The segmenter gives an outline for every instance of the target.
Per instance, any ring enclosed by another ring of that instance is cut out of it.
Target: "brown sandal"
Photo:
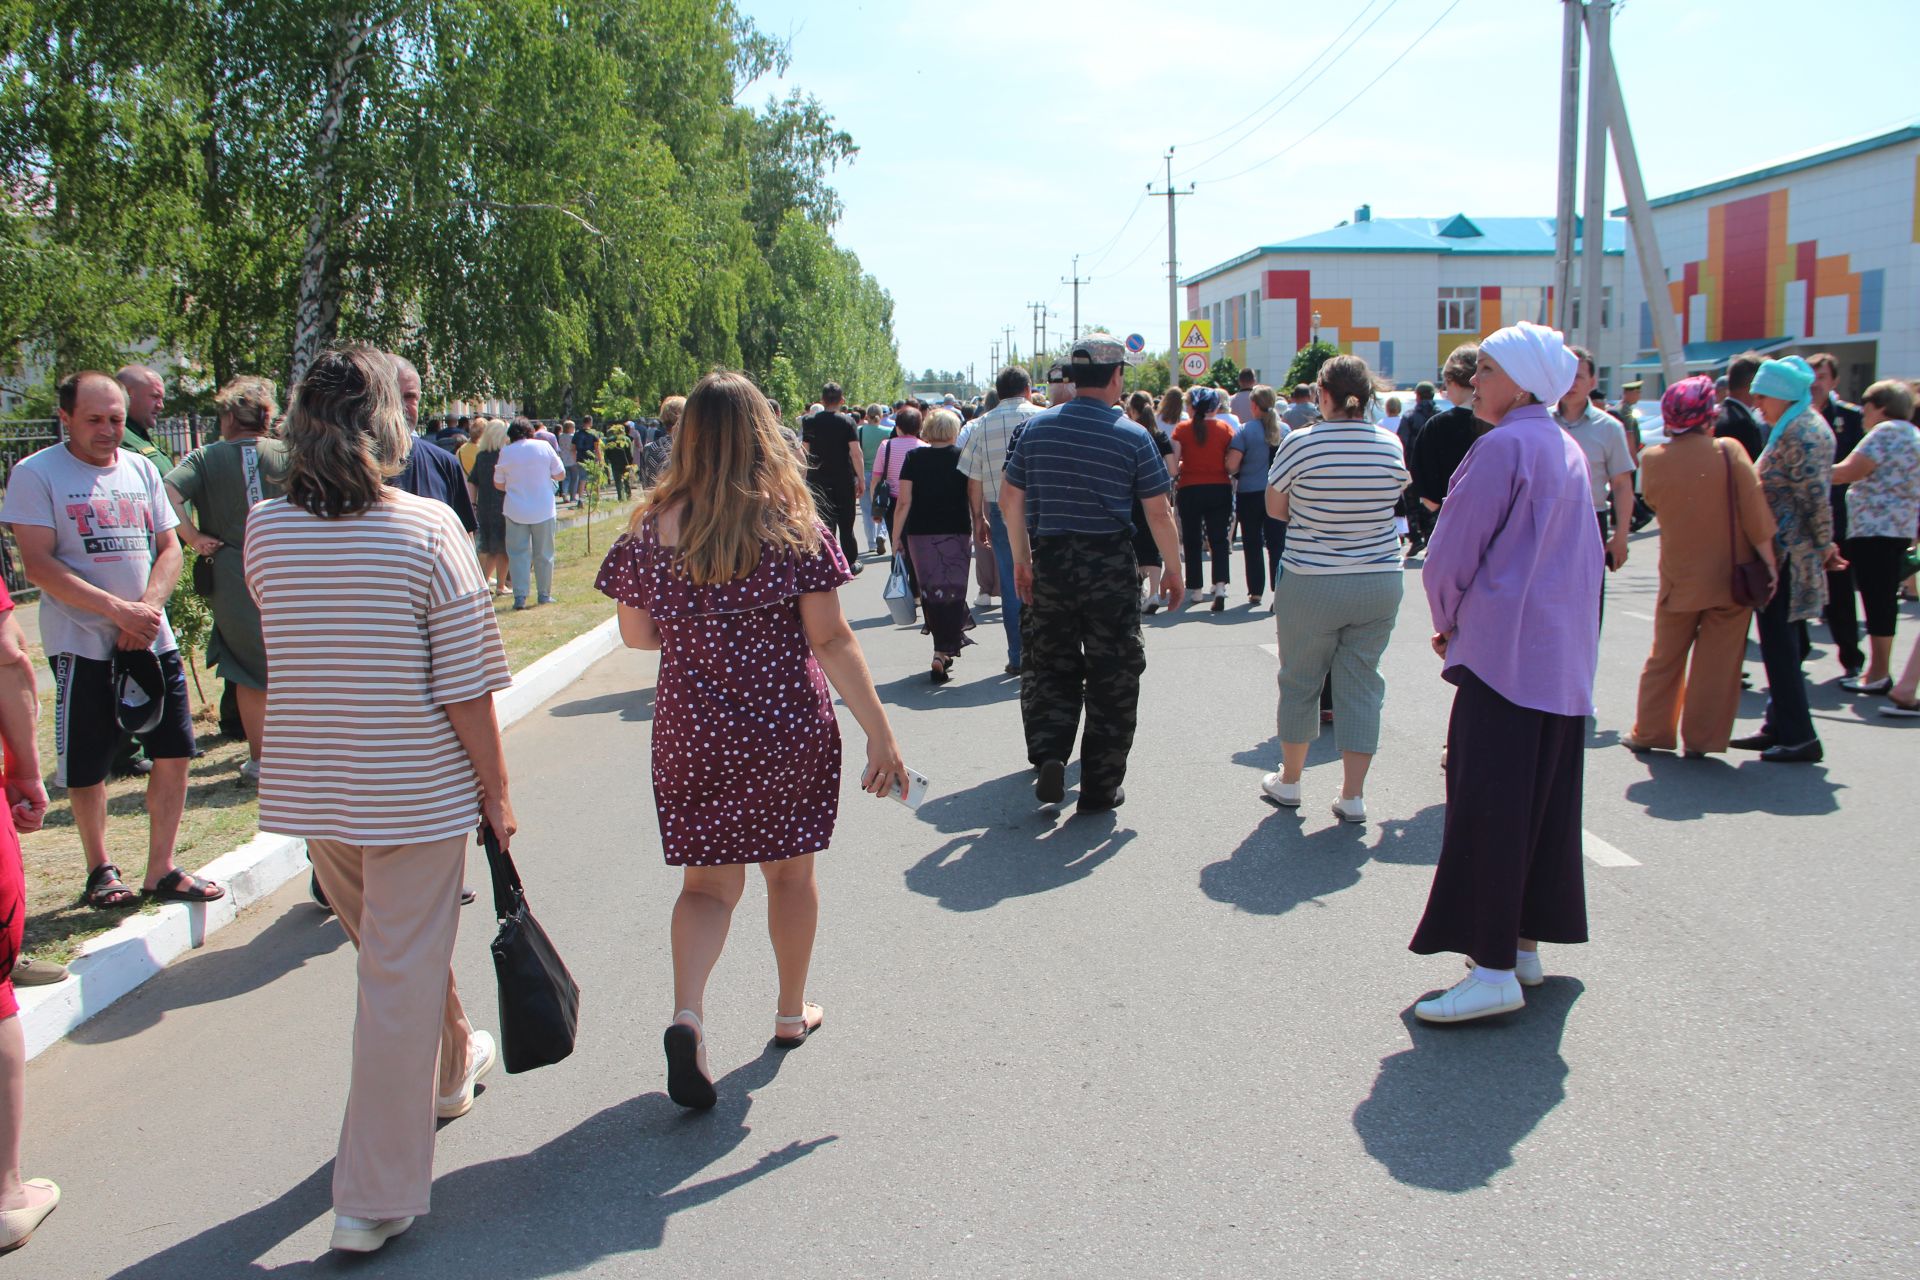
[[[121,870],[115,864],[107,863],[95,868],[89,872],[82,895],[82,903],[97,909],[108,909],[129,905],[137,902],[137,896],[131,888],[124,883]]]
[[[165,876],[151,888],[143,890],[143,895],[156,901],[167,902],[202,903],[219,900],[225,896],[226,890],[215,882],[198,877],[177,868]]]

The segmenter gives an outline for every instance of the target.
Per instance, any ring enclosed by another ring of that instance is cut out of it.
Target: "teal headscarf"
[[[1794,355],[1777,360],[1765,360],[1755,375],[1751,390],[1753,395],[1790,401],[1789,407],[1772,423],[1767,443],[1768,448],[1776,441],[1786,426],[1810,408],[1814,371],[1804,358]]]

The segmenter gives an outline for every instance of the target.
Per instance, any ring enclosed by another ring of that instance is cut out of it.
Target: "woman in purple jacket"
[[[1594,536],[1587,462],[1581,447],[1555,423],[1549,411],[1574,382],[1578,364],[1558,332],[1524,323],[1497,331],[1482,343],[1473,383],[1475,416],[1498,425],[1475,442],[1452,480],[1422,571],[1445,676],[1457,689],[1448,732],[1447,810],[1440,858],[1426,911],[1410,947],[1415,953],[1463,952],[1472,971],[1450,990],[1415,1005],[1416,1016],[1429,1023],[1466,1021],[1523,1008],[1522,988],[1543,982],[1538,942],[1577,943],[1587,941],[1582,860],[1583,749],[1597,660],[1597,630],[1592,607],[1603,571],[1603,550]]]

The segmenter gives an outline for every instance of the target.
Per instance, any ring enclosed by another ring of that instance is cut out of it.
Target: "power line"
[[[1209,180],[1214,185],[1229,182],[1268,165],[1289,153],[1313,137],[1378,84],[1396,66],[1417,47],[1458,7],[1462,0],[1453,0],[1423,32],[1355,94],[1306,133],[1280,150],[1255,163],[1233,173]]]
[[[1311,76],[1304,81],[1288,86],[1288,98],[1238,137],[1203,160],[1183,170],[1179,176],[1188,176],[1230,153],[1301,98],[1308,90],[1348,53],[1352,51],[1392,9],[1399,0],[1389,0],[1388,4],[1377,13],[1346,47],[1320,65]]]
[[[1147,194],[1143,191],[1120,228],[1094,255],[1094,260],[1089,267],[1090,272],[1097,268],[1121,237],[1147,199]]]
[[[1204,145],[1238,128],[1248,120],[1294,89],[1293,84],[1288,84],[1266,100],[1229,125],[1201,139],[1175,145],[1181,149]],[[1325,58],[1378,0],[1368,0],[1366,4],[1308,65]],[[1390,0],[1389,8],[1398,0]]]

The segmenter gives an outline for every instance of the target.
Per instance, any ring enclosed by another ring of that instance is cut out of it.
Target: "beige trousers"
[[[332,1181],[336,1213],[381,1220],[420,1215],[429,1211],[437,1095],[451,1095],[464,1081],[471,1031],[453,983],[450,965],[457,931],[467,836],[461,835],[425,843],[394,846],[363,846],[314,839],[307,846],[320,885],[357,950],[358,993],[349,1096]]]
[[[1740,672],[1752,610],[1739,605],[1696,611],[1656,609],[1653,646],[1642,672],[1633,736],[1650,747],[1673,750],[1677,737],[1690,752],[1723,752],[1727,749],[1740,698]]]

